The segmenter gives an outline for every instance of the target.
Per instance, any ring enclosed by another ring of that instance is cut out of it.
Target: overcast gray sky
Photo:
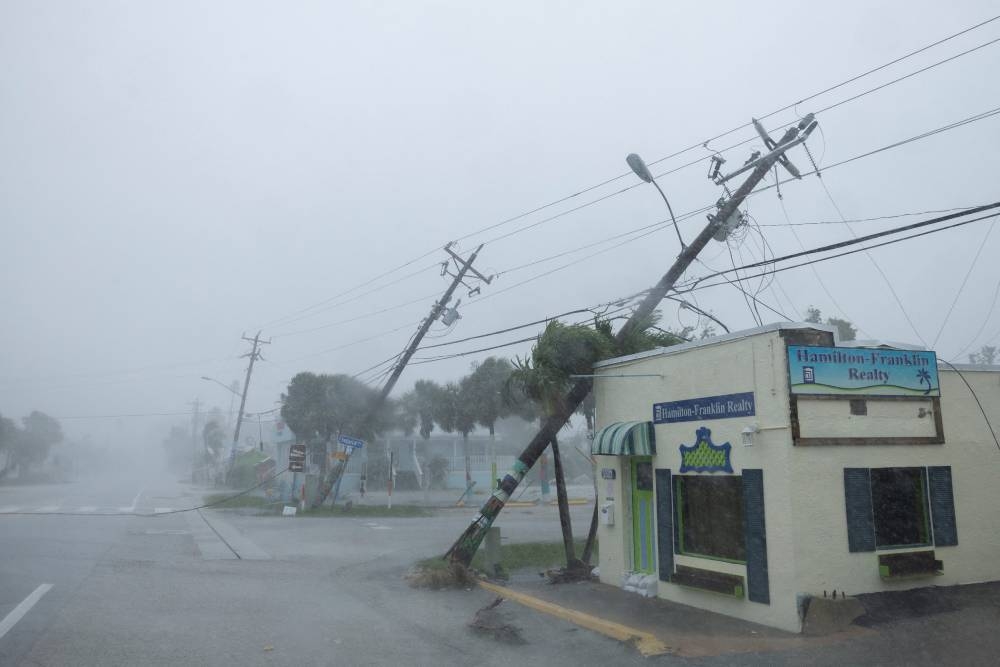
[[[247,410],[270,409],[298,370],[356,373],[399,351],[446,282],[435,267],[447,242],[624,173],[626,153],[636,151],[652,162],[997,14],[995,2],[683,3],[647,2],[20,2],[0,1],[0,313],[0,413],[17,418],[35,408],[60,417],[184,411],[193,398],[228,407],[226,390],[198,379],[205,374],[227,383],[243,375],[241,334],[261,329],[274,339],[255,375]],[[933,345],[946,360],[1000,337],[1000,314],[989,311],[999,276],[1000,235],[983,222],[873,251],[918,331],[913,332],[872,263],[863,254],[815,265],[837,307],[808,268],[782,273],[760,299],[796,320],[810,304],[853,320],[868,337]],[[462,319],[444,342],[615,299],[652,285],[679,251],[670,227],[612,250],[615,241],[506,274],[508,269],[663,220],[666,210],[653,187],[644,185],[485,246],[476,266],[501,276],[475,300],[463,295]],[[852,219],[987,203],[1000,199],[999,116],[828,171],[822,178],[845,216]],[[1000,105],[1000,42],[821,115],[809,148],[827,165]],[[1000,36],[1000,20],[767,120],[771,129],[887,81]],[[720,195],[703,161],[660,180],[678,214],[710,204]],[[781,187],[793,222],[837,220],[837,213],[815,176]],[[750,199],[749,210],[776,255],[801,249],[784,219],[774,189]],[[459,243],[462,250],[637,183],[632,175]],[[727,285],[694,293],[700,304],[735,329],[755,326],[743,296]],[[480,355],[408,368],[399,390],[421,377],[456,378]],[[71,434],[154,428],[164,419],[64,421]],[[794,227],[806,247],[851,237],[842,223]],[[422,268],[416,275],[351,301],[358,291],[301,312],[426,253],[431,254],[361,290],[368,291]],[[735,248],[737,264],[761,257],[760,236],[753,234]],[[731,265],[725,244],[712,243],[701,257],[715,269]],[[530,336],[528,329],[441,350],[460,351]],[[652,167],[657,174],[710,153],[700,148]],[[693,314],[664,305],[666,325],[697,324]],[[856,223],[859,235],[920,217]],[[760,141],[726,152],[729,166],[742,163]],[[753,135],[745,129],[708,145],[717,151]],[[680,224],[689,239],[705,221],[701,214]],[[963,291],[958,290],[980,246],[983,250]],[[806,170],[809,158],[798,148],[791,159]],[[524,344],[495,352],[509,356],[529,350]],[[765,322],[784,318],[762,309]]]

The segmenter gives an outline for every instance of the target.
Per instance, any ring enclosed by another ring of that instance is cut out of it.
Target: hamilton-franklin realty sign
[[[899,396],[940,396],[936,352],[870,348],[842,348],[799,346],[788,346],[788,359],[791,390],[793,394],[845,394]]]
[[[658,424],[753,416],[755,412],[754,394],[750,392],[715,396],[653,404],[653,422]]]

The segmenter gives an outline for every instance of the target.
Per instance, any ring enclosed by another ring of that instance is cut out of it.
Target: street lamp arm
[[[220,381],[216,380],[216,379],[205,376],[201,376],[201,379],[204,380],[216,383],[232,393],[237,396],[241,396],[241,394],[230,387],[226,385]]]

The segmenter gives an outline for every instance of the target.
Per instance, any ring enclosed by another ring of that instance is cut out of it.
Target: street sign
[[[294,472],[303,472],[306,455],[306,444],[294,444],[290,446],[289,455],[289,463],[288,470]]]
[[[347,436],[341,435],[338,438],[338,443],[348,448],[354,449],[361,448],[365,445],[364,441],[359,439]]]

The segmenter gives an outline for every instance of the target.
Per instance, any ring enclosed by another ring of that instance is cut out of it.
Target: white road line
[[[0,508],[0,514],[7,513],[15,513],[21,508],[16,506],[9,506]]]
[[[2,639],[14,626],[41,598],[46,593],[54,586],[46,583],[40,585],[16,607],[0,622],[0,639]]]
[[[95,512],[98,508],[95,506],[80,506],[77,511],[81,513],[88,513]]]
[[[173,511],[173,508],[167,507],[157,507],[155,508],[154,509],[154,514],[169,513]]]
[[[118,511],[122,513],[130,513],[134,512],[134,507],[130,506],[128,507],[121,507],[117,508]]]
[[[60,508],[60,506],[48,506],[44,507],[36,508],[34,511],[38,513],[48,513],[57,512]]]

